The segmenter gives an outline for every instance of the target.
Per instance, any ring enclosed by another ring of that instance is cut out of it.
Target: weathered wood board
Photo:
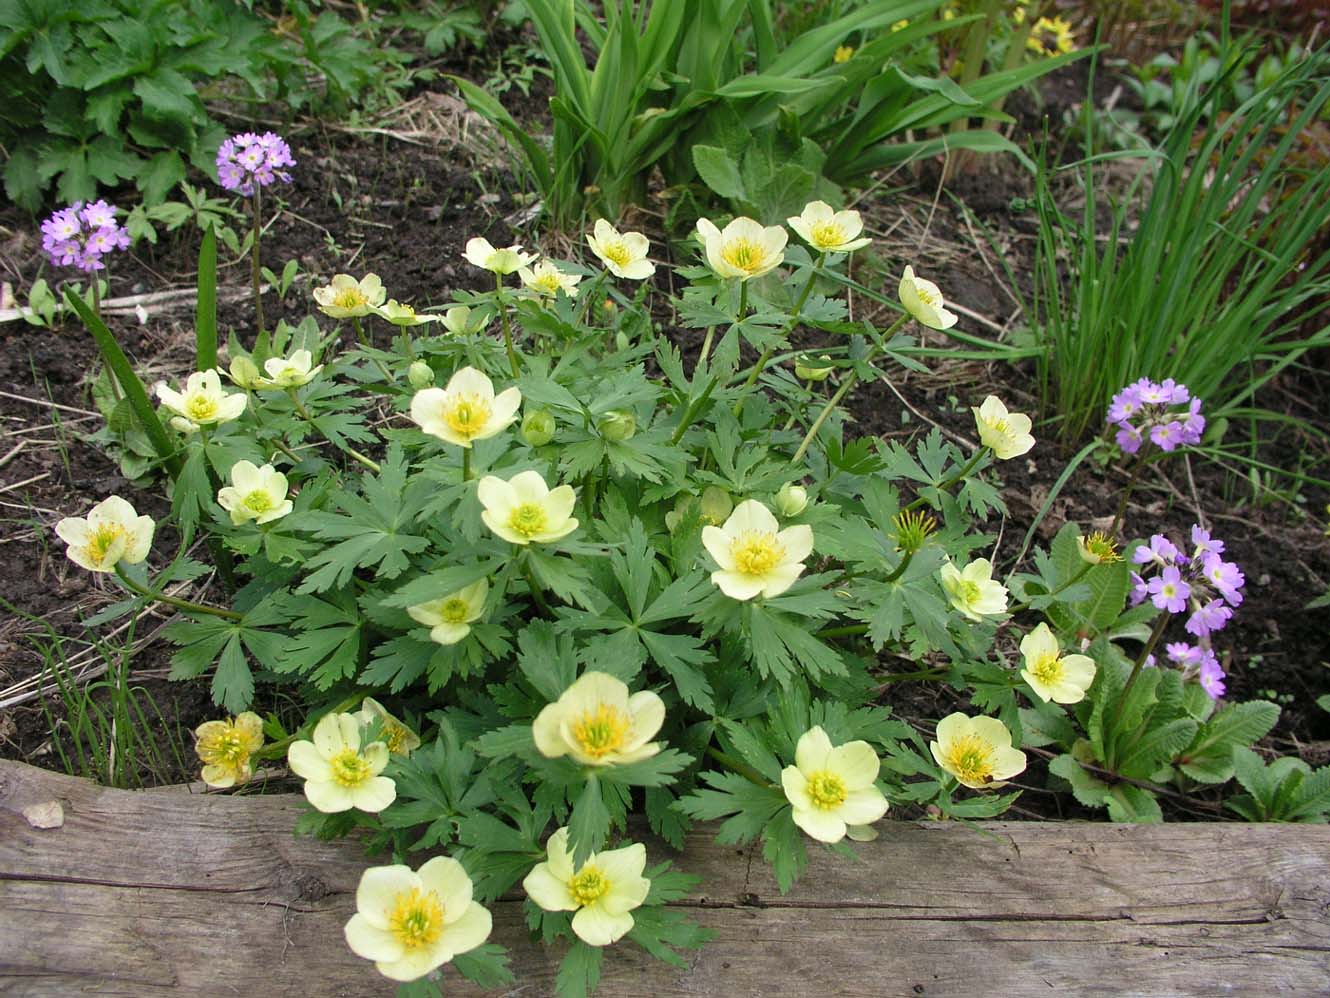
[[[680,865],[706,878],[698,894],[681,903],[718,935],[683,971],[659,964],[629,944],[608,953],[600,994],[607,996],[1222,995],[1330,995],[1330,827],[1223,824],[1142,826],[1072,823],[987,823],[983,834],[958,826],[887,821],[877,842],[857,846],[862,862],[850,864],[814,845],[807,875],[782,899],[759,857],[694,836]],[[14,763],[0,762],[0,993],[18,995],[241,996],[245,998],[392,995],[393,988],[346,948],[341,935],[366,858],[356,843],[323,844],[290,836],[299,798],[192,794],[184,788],[138,793],[115,791]],[[559,956],[528,942],[519,899],[494,904],[495,940],[511,948],[520,996],[551,995]],[[43,831],[24,818],[24,808],[53,800],[63,803],[64,826]],[[449,968],[443,981],[447,994],[477,993]]]

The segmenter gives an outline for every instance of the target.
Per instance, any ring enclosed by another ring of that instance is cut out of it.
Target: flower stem
[[[239,621],[243,619],[243,613],[180,599],[158,591],[147,589],[128,577],[121,565],[117,564],[114,572],[126,587],[139,595],[151,600],[165,604],[184,611],[206,614],[230,620]]]
[[[308,717],[306,722],[286,737],[264,745],[250,755],[251,760],[277,759],[282,757],[292,743],[302,738],[302,732],[307,729],[313,730]],[[340,701],[327,711],[319,715],[319,719],[330,714],[344,713],[358,702],[363,700],[366,695],[365,691],[359,691]]]
[[[265,328],[265,324],[261,294],[261,278],[260,241],[262,229],[261,220],[261,198],[259,185],[255,183],[251,203],[253,219],[251,254],[251,267],[252,287],[255,309],[257,335],[261,336]]]
[[[548,615],[550,613],[550,609],[544,598],[542,590],[535,578],[525,551],[519,561],[520,562],[522,573],[534,601],[541,612]]]
[[[353,459],[375,473],[379,473],[382,469],[379,464],[360,452],[348,446],[340,446],[326,436],[318,426],[313,416],[300,400],[294,387],[287,391],[298,414],[325,439],[337,446]]]
[[[358,343],[364,348],[371,349],[372,345],[358,316],[351,316],[352,322]],[[394,378],[383,363],[377,358],[372,358],[373,362],[380,372],[386,382],[393,382]]]
[[[705,335],[701,349],[695,366],[695,370],[701,368],[708,358],[712,345],[716,328],[715,326],[709,326]]]
[[[1171,617],[1168,612],[1164,612],[1158,618],[1146,643],[1137,659],[1118,699],[1116,712],[1120,713],[1130,691],[1133,687],[1144,665],[1160,639]]]
[[[499,311],[505,346],[513,377],[517,379],[520,375],[520,369],[513,343],[510,321],[506,304],[503,294],[503,284],[502,275],[495,273],[496,289],[496,301]]]
[[[965,478],[974,468],[989,449],[985,446],[981,446],[959,472],[947,479],[937,487],[940,492],[946,492],[957,483]],[[912,511],[925,503],[925,497],[919,496],[906,507],[905,512]]]
[[[1110,538],[1116,536],[1119,528],[1123,522],[1129,498],[1139,478],[1140,472],[1144,463],[1142,458],[1138,456],[1135,461],[1128,483],[1121,495],[1113,521],[1108,534]]]
[[[471,480],[473,476],[471,465],[471,447],[464,447],[462,450],[462,478],[463,482]]]
[[[740,760],[736,759],[714,747],[707,747],[706,754],[737,774],[742,776],[759,787],[768,788],[775,787],[772,783],[766,779],[752,767]]]

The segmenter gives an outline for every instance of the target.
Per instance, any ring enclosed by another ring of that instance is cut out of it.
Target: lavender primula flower
[[[1138,452],[1143,441],[1142,432],[1134,426],[1128,424],[1122,426],[1115,435],[1115,440],[1119,447],[1127,454],[1134,454]]]
[[[103,257],[116,250],[127,248],[130,242],[127,230],[116,222],[116,208],[103,200],[86,205],[81,202],[55,212],[42,223],[43,248],[54,265],[75,266],[89,273],[104,269]]]
[[[1202,638],[1222,629],[1232,617],[1232,610],[1221,599],[1213,599],[1203,605],[1197,605],[1184,627],[1189,633]]]
[[[1135,572],[1131,572],[1132,588],[1130,595],[1130,601],[1133,606],[1140,605],[1149,595],[1148,585],[1141,575]]]
[[[1170,378],[1158,384],[1147,378],[1142,378],[1114,394],[1106,414],[1107,421],[1118,428],[1114,439],[1126,454],[1136,454],[1147,438],[1167,453],[1181,446],[1199,443],[1206,421],[1199,414],[1201,401],[1192,397],[1188,388]],[[1170,406],[1189,404],[1185,419]]]
[[[1199,679],[1200,684],[1204,690],[1212,699],[1216,700],[1223,696],[1226,691],[1226,686],[1224,682],[1225,674],[1222,666],[1212,652],[1207,652],[1207,656],[1200,666]]]
[[[1170,422],[1152,427],[1149,434],[1151,441],[1162,450],[1166,452],[1172,452],[1182,442],[1183,432],[1183,425],[1177,421]]]
[[[1181,573],[1176,567],[1166,566],[1159,575],[1149,580],[1148,589],[1153,603],[1157,608],[1166,610],[1171,613],[1181,613],[1186,609],[1187,600],[1190,595],[1190,587],[1181,577]]]
[[[1204,650],[1197,646],[1192,645],[1186,642],[1171,642],[1166,645],[1166,652],[1169,659],[1175,664],[1187,667],[1198,667],[1204,659]]]
[[[1220,592],[1226,601],[1236,607],[1240,605],[1243,599],[1241,590],[1245,583],[1245,577],[1238,566],[1234,563],[1225,561],[1216,554],[1207,552],[1202,559],[1202,575],[1214,588]]]
[[[276,181],[290,184],[292,177],[283,167],[296,165],[288,144],[273,132],[267,132],[260,135],[242,132],[223,141],[218,151],[216,163],[220,182],[223,187],[246,197],[252,196],[257,187],[265,187]]]
[[[1161,534],[1153,534],[1147,545],[1142,545],[1133,552],[1132,559],[1135,564],[1147,564],[1152,562],[1161,565],[1166,565],[1178,562],[1185,562],[1178,548],[1174,544]]]
[[[1194,557],[1199,557],[1208,551],[1216,554],[1222,554],[1225,549],[1225,543],[1221,540],[1212,537],[1209,531],[1198,525],[1192,525],[1190,533],[1192,542],[1195,547]]]

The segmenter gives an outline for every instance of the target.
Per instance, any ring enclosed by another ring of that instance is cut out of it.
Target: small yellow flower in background
[[[781,775],[783,789],[793,808],[793,821],[814,840],[830,843],[840,842],[851,829],[861,829],[882,818],[889,806],[885,797],[875,785],[880,769],[880,760],[870,744],[859,739],[835,747],[821,726],[815,726],[800,737],[796,747],[795,764],[784,768]],[[861,840],[871,837],[860,832],[853,836]]]
[[[349,948],[360,957],[374,961],[379,972],[394,981],[415,981],[456,957],[483,944],[492,931],[492,915],[473,899],[473,884],[460,863],[450,857],[434,857],[414,872],[406,865],[371,867],[363,872],[356,894],[357,913],[345,924],[344,933]]]
[[[1035,440],[1029,431],[1032,425],[1029,416],[1019,413],[1010,413],[1003,402],[993,395],[988,395],[979,408],[972,408],[981,443],[990,448],[998,459],[1006,460],[1025,454],[1034,447]]]
[[[836,48],[833,57],[834,64],[842,64],[848,62],[856,52],[853,46],[844,45]]]
[[[442,317],[435,315],[424,315],[419,313],[410,305],[401,303],[394,299],[390,299],[385,303],[373,309],[374,314],[399,327],[412,327],[430,323],[442,321]]]
[[[1061,17],[1048,18],[1040,17],[1027,41],[1027,48],[1039,54],[1052,55],[1056,53],[1064,54],[1075,50],[1076,46],[1074,35],[1070,23]],[[1048,36],[1046,41],[1043,36]]]
[[[709,220],[704,218],[697,221],[696,230],[703,243],[708,263],[719,277],[746,280],[765,274],[783,262],[783,251],[789,238],[785,229],[779,226],[765,227],[751,218],[739,217],[731,221],[722,232]]]
[[[474,440],[491,438],[501,432],[515,421],[521,402],[521,391],[514,385],[496,396],[492,381],[482,372],[469,366],[460,369],[451,377],[446,388],[426,388],[413,395],[409,417],[425,432],[446,442],[469,448]]]
[[[518,474],[506,481],[494,476],[487,476],[478,483],[477,495],[483,507],[482,520],[497,536],[514,544],[549,543],[570,535],[580,522],[571,515],[575,502],[575,492],[571,486],[561,485],[551,490],[537,471],[529,470]]]
[[[355,715],[349,713],[327,714],[315,727],[312,740],[297,740],[288,748],[288,764],[294,773],[305,780],[304,793],[311,805],[323,813],[338,813],[354,808],[371,813],[381,811],[396,799],[394,780],[380,775],[389,761],[389,749],[384,742],[378,740],[362,747],[360,723]]]
[[[171,420],[172,426],[186,433],[193,433],[201,427],[224,423],[238,418],[247,407],[248,397],[245,393],[223,393],[219,375],[214,369],[189,375],[183,392],[178,392],[163,384],[158,385],[156,392],[163,405],[176,414]]]
[[[482,617],[488,593],[488,582],[484,578],[445,597],[408,607],[407,612],[414,620],[431,628],[430,635],[431,640],[441,645],[452,645],[461,641],[471,632],[470,624]]]
[[[635,921],[630,912],[644,902],[650,890],[650,881],[642,876],[646,862],[645,846],[639,843],[613,850],[590,854],[580,867],[575,867],[568,845],[568,828],[557,829],[547,842],[547,860],[535,866],[523,881],[523,889],[538,906],[547,911],[574,911],[570,927],[585,944],[599,947],[614,943],[632,929]]]
[[[147,515],[139,516],[128,501],[113,495],[94,506],[85,517],[66,517],[56,523],[55,532],[67,545],[67,556],[82,568],[95,572],[112,573],[120,561],[133,565],[147,558],[155,527],[153,519]]]
[[[312,352],[305,349],[297,349],[287,358],[272,357],[264,362],[265,377],[260,380],[261,387],[285,389],[300,387],[312,381],[322,369],[323,365],[312,366]]]
[[[1089,564],[1100,564],[1116,562],[1122,560],[1117,548],[1116,542],[1102,531],[1095,531],[1088,537],[1078,534],[1077,541],[1078,554],[1083,561]]]
[[[391,754],[407,756],[421,745],[421,740],[418,735],[371,697],[365,697],[362,702],[362,706],[355,716],[362,727],[367,728],[376,721],[380,723],[380,732]]]
[[[522,268],[519,272],[519,278],[526,289],[537,297],[555,297],[561,292],[570,298],[576,298],[578,293],[577,284],[582,280],[582,276],[561,271],[554,263],[548,260],[544,260],[536,264],[534,268]]]
[[[908,19],[902,19],[893,23],[890,28],[891,32],[894,33],[903,30],[908,27],[910,23]]]
[[[929,743],[932,755],[940,767],[955,777],[962,784],[973,789],[997,788],[1026,769],[1026,755],[1012,747],[1011,733],[999,719],[986,716],[971,717],[958,712],[941,719],[936,728],[936,741]]]
[[[1018,4],[1011,13],[1012,21],[1015,25],[1020,25],[1024,23],[1026,16],[1026,8],[1022,5]]]
[[[503,276],[511,274],[529,266],[538,259],[538,254],[528,254],[523,252],[520,245],[515,244],[506,248],[495,248],[485,238],[476,237],[469,240],[465,246],[464,257],[471,264],[479,268],[491,271],[497,275]]]
[[[943,587],[949,596],[952,606],[970,619],[980,621],[986,616],[1004,613],[1007,608],[1007,589],[1000,583],[992,579],[992,565],[988,559],[976,559],[958,571],[949,560],[941,566],[940,573]]]
[[[246,711],[230,719],[207,721],[195,728],[197,755],[204,764],[201,775],[207,785],[216,788],[227,788],[247,782],[253,775],[250,757],[263,746],[262,720],[256,713]]]
[[[774,597],[790,588],[804,569],[803,560],[811,553],[814,541],[812,528],[806,524],[796,525],[781,530],[775,516],[758,500],[747,500],[737,506],[722,527],[708,526],[702,529],[702,542],[720,567],[710,577],[726,596],[739,600],[748,600],[760,595]]]
[[[788,218],[787,224],[813,248],[823,253],[848,253],[866,246],[872,241],[868,238],[859,238],[863,228],[860,212],[851,210],[835,211],[825,202],[818,200],[807,204],[800,215]]]
[[[621,233],[606,220],[600,219],[595,222],[592,234],[586,237],[589,247],[605,267],[617,277],[632,280],[645,280],[654,274],[655,266],[648,258],[650,243],[644,234],[637,232]]]
[[[386,293],[378,276],[371,273],[358,281],[348,274],[336,274],[329,285],[312,290],[313,296],[322,313],[334,318],[356,318],[366,316],[385,301]]]
[[[233,464],[229,474],[231,485],[222,487],[217,494],[218,503],[230,514],[233,525],[239,525],[253,519],[258,524],[264,524],[285,516],[292,511],[293,503],[287,496],[289,480],[270,463],[259,467],[245,459]]]
[[[582,765],[605,766],[635,762],[656,755],[662,746],[649,740],[661,729],[665,716],[664,703],[655,692],[642,691],[632,694],[621,680],[602,672],[586,672],[564,691],[557,701],[543,708],[533,722],[533,739],[539,752],[550,759],[568,755]]]
[[[477,311],[473,313],[472,309],[466,306],[455,306],[448,309],[444,314],[441,321],[445,329],[453,335],[460,335],[477,332],[483,327],[483,313]]]
[[[916,277],[911,266],[907,266],[899,284],[898,293],[901,304],[915,319],[924,325],[937,330],[946,330],[957,323],[957,316],[945,309],[943,297],[937,285],[932,282]]]
[[[1082,701],[1096,674],[1096,665],[1093,659],[1082,654],[1061,655],[1059,643],[1047,624],[1041,622],[1036,628],[1025,636],[1020,643],[1020,650],[1025,662],[1021,675],[1042,701],[1063,704],[1074,704]]]

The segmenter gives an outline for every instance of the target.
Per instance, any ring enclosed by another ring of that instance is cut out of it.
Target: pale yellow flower
[[[618,277],[630,280],[644,280],[654,275],[655,265],[647,258],[651,246],[646,236],[638,232],[621,233],[605,219],[598,219],[594,225],[593,234],[586,236],[588,245],[607,270]]]
[[[233,464],[229,474],[231,485],[223,487],[218,491],[217,498],[223,509],[230,513],[232,523],[236,526],[253,519],[257,524],[264,524],[285,516],[291,512],[294,503],[288,498],[288,479],[270,464],[258,467],[245,459]]]
[[[483,328],[485,321],[485,314],[478,310],[473,310],[466,306],[455,306],[450,308],[445,312],[441,321],[445,329],[453,335],[460,335],[478,332]]]
[[[138,515],[131,504],[122,498],[113,495],[94,506],[85,517],[66,517],[56,523],[55,532],[67,545],[67,556],[81,567],[94,572],[105,573],[113,572],[120,561],[133,565],[147,558],[156,524],[151,517]]]
[[[950,599],[952,606],[970,619],[980,622],[984,617],[1004,613],[1007,608],[1007,589],[1000,583],[992,579],[992,564],[986,559],[976,559],[958,571],[950,561],[942,565],[940,571],[942,584]]]
[[[736,507],[722,527],[703,527],[702,542],[719,566],[710,577],[726,596],[739,600],[748,600],[760,595],[774,597],[790,588],[804,569],[803,560],[812,552],[814,537],[809,525],[795,525],[780,531],[778,521],[768,508],[757,500],[747,500]]]
[[[358,281],[348,274],[338,274],[333,277],[329,285],[313,290],[312,294],[321,311],[332,318],[356,318],[368,315],[385,301],[386,293],[378,276],[371,273]]]
[[[265,377],[260,380],[260,386],[270,388],[287,389],[300,387],[312,381],[322,369],[323,365],[313,366],[312,361],[312,352],[306,349],[297,349],[287,358],[273,357],[264,362]]]
[[[936,728],[936,741],[930,742],[930,749],[937,764],[964,785],[973,789],[999,788],[1026,768],[1026,755],[1012,747],[1011,733],[999,719],[986,716],[971,717],[958,712],[941,719]]]
[[[492,931],[492,917],[485,908],[473,900],[473,884],[459,861],[442,856],[427,860],[417,872],[404,865],[370,867],[363,872],[356,894],[357,911],[346,924],[343,932],[349,948],[360,957],[374,961],[379,972],[390,979],[405,982],[417,980],[457,956],[483,944]]]
[[[539,298],[552,298],[561,293],[570,298],[576,298],[578,292],[577,284],[582,280],[582,276],[561,271],[552,261],[543,260],[531,268],[522,268],[519,272],[519,278],[528,292]]]
[[[787,218],[787,224],[814,249],[826,253],[848,253],[868,245],[872,240],[859,237],[864,227],[859,212],[851,210],[835,211],[825,202],[818,200],[807,204],[800,215]]]
[[[381,811],[396,799],[394,780],[380,775],[389,761],[389,749],[382,740],[361,746],[361,726],[355,715],[347,713],[325,715],[315,727],[312,740],[297,740],[288,748],[288,764],[293,773],[305,780],[304,793],[311,805],[323,813],[339,813],[353,808],[370,813]]]
[[[405,724],[389,712],[377,701],[370,697],[365,697],[362,702],[361,710],[355,715],[359,723],[366,729],[377,720],[380,727],[380,734],[391,754],[407,756],[421,745],[421,738]]]
[[[264,380],[260,374],[259,370],[250,357],[239,356],[231,360],[228,371],[228,377],[239,387],[252,390],[263,386]]]
[[[575,492],[571,486],[561,485],[551,490],[537,471],[529,470],[518,474],[506,481],[494,476],[487,476],[478,483],[477,495],[483,507],[482,520],[497,536],[514,544],[549,543],[565,537],[577,528],[579,521],[571,515],[575,502]]]
[[[579,939],[590,946],[606,946],[620,939],[633,928],[635,918],[629,913],[644,902],[650,890],[650,881],[642,876],[646,861],[645,847],[640,842],[619,849],[590,854],[581,866],[575,867],[568,845],[568,828],[557,829],[547,842],[547,860],[535,866],[523,881],[523,889],[538,906],[547,911],[574,911],[570,926]]]
[[[195,729],[197,755],[204,764],[201,775],[204,782],[211,787],[226,788],[247,782],[253,775],[250,757],[263,746],[262,720],[257,714],[247,711],[226,720],[215,720],[204,722]]]
[[[708,263],[719,277],[746,280],[766,274],[781,263],[788,236],[786,230],[779,226],[765,227],[750,218],[740,217],[731,221],[722,232],[708,219],[699,219],[696,225],[697,233],[703,242]]]
[[[412,327],[430,323],[442,321],[442,317],[437,315],[419,314],[411,305],[401,303],[394,299],[390,299],[385,303],[373,309],[374,313],[390,323],[399,327]]]
[[[431,640],[441,645],[450,645],[458,643],[470,633],[470,624],[479,619],[483,614],[488,592],[488,581],[482,578],[475,583],[440,599],[429,601],[408,607],[407,612],[414,620],[431,628],[430,635]]]
[[[1074,704],[1083,700],[1095,677],[1096,665],[1092,658],[1079,654],[1061,655],[1059,643],[1047,624],[1041,622],[1036,628],[1025,636],[1020,643],[1020,650],[1025,662],[1021,675],[1032,689],[1043,701],[1064,704]]]
[[[545,757],[556,758],[568,755],[579,764],[598,767],[635,762],[656,755],[662,746],[650,740],[664,723],[665,709],[662,699],[652,691],[641,691],[630,695],[628,688],[622,681],[605,673],[592,671],[584,674],[563,692],[557,701],[543,708],[533,723],[533,736],[536,747]]]
[[[957,316],[945,309],[943,297],[937,285],[932,282],[916,277],[911,266],[907,266],[899,284],[898,293],[901,304],[915,319],[924,325],[937,330],[946,330],[957,323]]]
[[[998,459],[1006,460],[1025,454],[1034,447],[1035,440],[1029,431],[1032,425],[1030,418],[1025,414],[1008,412],[1006,405],[995,396],[989,394],[979,408],[972,407],[981,443],[990,448]]]
[[[195,432],[201,427],[224,423],[238,418],[247,407],[248,397],[245,393],[226,393],[222,389],[219,375],[214,369],[189,375],[183,392],[178,392],[163,384],[158,384],[156,393],[165,407],[176,414],[171,420],[171,425],[185,433]]]
[[[505,248],[495,248],[485,238],[475,237],[467,242],[464,253],[464,258],[473,265],[502,276],[511,274],[529,266],[538,258],[538,254],[528,254],[523,252],[521,246],[516,244]]]
[[[839,842],[851,829],[867,826],[883,817],[888,808],[887,799],[875,785],[880,769],[880,760],[868,741],[857,740],[834,747],[823,728],[815,726],[800,737],[796,747],[795,764],[784,768],[781,775],[783,789],[794,810],[792,816],[796,825],[816,840],[829,843]]]
[[[521,402],[521,391],[514,385],[496,396],[492,381],[483,372],[468,366],[457,371],[444,389],[433,387],[420,390],[412,397],[409,417],[426,433],[468,449],[474,440],[491,438],[501,432],[515,421]]]

